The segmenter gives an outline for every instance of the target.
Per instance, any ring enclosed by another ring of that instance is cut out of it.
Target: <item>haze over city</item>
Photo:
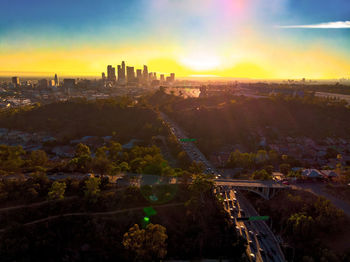
[[[117,61],[126,60],[137,67],[147,64],[158,73],[166,73],[175,72],[178,77],[226,77],[271,79],[296,78],[307,78],[320,79],[349,77],[350,67],[350,47],[349,20],[350,6],[346,0],[325,1],[313,0],[308,1],[276,0],[267,2],[262,0],[176,0],[147,0],[117,1],[113,0],[93,1],[78,1],[4,0],[1,5],[0,16],[1,25],[0,36],[0,74],[4,76],[13,75],[35,75],[46,76],[55,73],[67,76],[99,76],[107,64],[113,64]]]

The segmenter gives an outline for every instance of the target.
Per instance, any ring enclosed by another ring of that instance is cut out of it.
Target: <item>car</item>
[[[250,253],[250,257],[254,262],[255,260],[255,255],[252,253]]]
[[[250,230],[249,231],[248,230],[249,234],[254,235],[254,232]]]
[[[230,218],[233,219],[235,218],[231,215]]]
[[[245,227],[244,226],[240,226],[241,230],[244,231],[245,231]]]
[[[265,254],[265,251],[261,248],[259,248],[259,252],[262,254]]]

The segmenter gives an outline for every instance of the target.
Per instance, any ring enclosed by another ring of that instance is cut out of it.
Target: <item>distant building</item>
[[[58,88],[59,84],[59,80],[57,74],[55,74],[54,83],[55,81],[55,86],[57,86]]]
[[[121,69],[122,69],[123,78],[125,79],[126,70],[125,69],[125,63],[126,62],[122,61]]]
[[[15,77],[17,76],[13,77],[12,78],[12,83],[16,86],[18,87],[20,85],[20,81],[19,77]]]
[[[166,81],[165,80],[164,74],[161,74],[160,77],[160,81],[162,82]]]
[[[136,76],[138,81],[140,82],[142,79],[142,70],[141,69],[137,69],[136,72]]]
[[[153,73],[152,72],[148,74],[148,81],[151,82],[153,81]]]
[[[130,82],[134,82],[135,80],[135,76],[134,67],[129,67],[128,65],[127,70],[127,79],[128,83]]]
[[[157,80],[157,76],[155,72],[153,74],[153,80]]]
[[[48,88],[49,83],[47,79],[42,79],[38,81],[38,84],[39,88],[45,88],[43,89]]]
[[[113,82],[117,81],[116,80],[115,68],[110,65],[108,65],[107,68],[107,80]]]
[[[104,72],[102,72],[102,80],[105,81],[106,80],[106,76]]]
[[[76,84],[76,80],[74,79],[64,79],[63,82],[63,87],[66,89],[75,88]]]
[[[56,83],[55,80],[49,80],[48,85],[49,83],[49,87],[52,87],[50,88],[56,87]]]
[[[175,80],[175,73],[171,73],[170,76],[172,82],[176,81]]]
[[[147,82],[148,80],[148,69],[146,65],[144,65],[143,74],[144,81]]]

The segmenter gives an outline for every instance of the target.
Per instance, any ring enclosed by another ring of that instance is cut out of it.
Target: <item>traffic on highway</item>
[[[224,208],[229,214],[236,227],[237,232],[247,241],[247,247],[246,251],[248,259],[251,261],[266,261],[281,262],[285,261],[284,255],[280,248],[277,240],[273,233],[264,221],[237,221],[237,218],[242,218],[252,216],[258,216],[258,214],[248,201],[238,191],[234,190],[234,186],[231,181],[230,186],[220,185],[215,188],[215,193],[219,195],[223,200]],[[163,122],[168,125],[173,135],[175,135],[184,150],[188,155],[192,161],[201,162],[204,164],[205,168],[204,173],[214,175],[216,180],[221,180],[221,175],[199,150],[194,143],[187,142],[188,138],[184,131],[172,121],[164,113],[160,112]]]

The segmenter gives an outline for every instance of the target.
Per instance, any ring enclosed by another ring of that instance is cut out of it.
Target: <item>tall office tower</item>
[[[102,72],[102,80],[105,81],[106,79],[106,77],[104,72]]]
[[[152,72],[148,74],[148,80],[150,83],[153,79],[153,73]]]
[[[48,88],[49,83],[47,79],[42,79],[38,81],[38,87],[41,88],[45,89]]]
[[[112,77],[112,65],[108,65],[107,68],[107,80],[110,81],[111,81]]]
[[[146,65],[144,65],[143,74],[144,81],[147,82],[148,78],[148,69]]]
[[[128,65],[127,70],[127,79],[128,83],[131,82],[133,82],[135,79],[134,67],[129,67]]]
[[[153,75],[153,80],[157,80],[156,72],[154,72]]]
[[[142,78],[142,70],[141,69],[137,69],[136,72],[136,76],[138,81],[141,82]]]
[[[118,65],[117,68],[118,82],[121,82],[121,78],[122,74],[121,67],[122,66]]]
[[[126,62],[122,61],[122,74],[124,81],[126,77],[125,63]]]
[[[52,88],[56,87],[56,84],[55,80],[49,80],[48,84],[50,88],[51,87]]]
[[[170,76],[171,81],[174,82],[175,80],[175,73],[171,73]]]
[[[12,82],[17,88],[20,84],[20,81],[19,77],[12,77]]]
[[[59,80],[57,74],[55,74],[54,81],[56,87],[59,86]]]
[[[166,81],[165,80],[164,74],[161,74],[160,77],[160,81],[162,82]]]
[[[111,80],[112,82],[116,82],[116,76],[115,67],[112,67],[111,76]]]

